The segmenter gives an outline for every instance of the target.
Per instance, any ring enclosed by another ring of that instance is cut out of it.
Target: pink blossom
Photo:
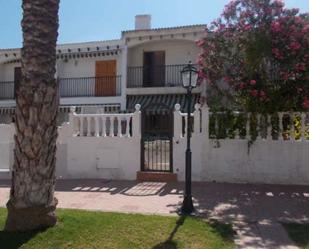
[[[303,102],[303,108],[308,109],[309,109],[309,99],[305,99]]]
[[[257,97],[258,95],[258,91],[256,90],[251,90],[250,93],[252,96]]]
[[[274,48],[273,47],[272,52],[275,57],[275,58],[279,59],[283,59],[283,55],[281,51],[280,53],[280,50],[278,48]]]
[[[300,49],[301,47],[300,43],[296,42],[291,42],[289,46],[290,49],[294,51],[296,51]]]
[[[303,63],[297,63],[295,67],[296,70],[299,71],[305,71],[305,64]]]
[[[281,32],[282,30],[282,28],[280,22],[276,21],[274,22],[272,22],[271,26],[271,30],[274,32]]]
[[[203,47],[205,44],[205,40],[203,39],[201,40],[196,41],[196,45],[199,47]]]
[[[297,16],[294,18],[294,20],[296,24],[300,24],[303,23],[303,19],[301,17]]]
[[[255,84],[256,86],[256,80],[250,80],[250,85],[254,86]]]
[[[303,30],[305,33],[309,33],[309,24],[307,24],[303,29]]]
[[[201,57],[199,57],[197,61],[197,63],[199,66],[203,66],[204,64],[204,59]]]
[[[207,76],[203,70],[201,70],[197,73],[199,74],[199,78],[206,79],[207,79]]]
[[[245,88],[246,84],[242,82],[242,83],[239,84],[239,89],[241,90]]]
[[[229,83],[231,79],[230,77],[226,76],[225,75],[224,80],[225,82]]]
[[[244,30],[247,31],[251,30],[252,28],[253,27],[249,24],[247,24],[244,26]]]

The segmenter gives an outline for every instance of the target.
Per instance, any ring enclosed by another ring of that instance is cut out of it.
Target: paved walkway
[[[299,186],[253,185],[204,183],[195,183],[193,187],[193,194],[198,214],[204,217],[232,223],[237,232],[236,241],[238,248],[296,248],[288,237],[280,222],[309,222],[309,186],[305,187]],[[58,180],[56,188],[56,196],[59,201],[59,208],[68,208],[122,212],[169,215],[175,215],[181,201],[183,192],[183,183],[141,183],[125,181],[81,180]],[[9,197],[9,181],[0,181],[0,206],[4,206]]]

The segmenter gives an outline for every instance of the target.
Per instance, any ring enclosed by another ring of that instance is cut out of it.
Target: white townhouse
[[[184,91],[181,86],[180,70],[190,61],[195,62],[199,53],[199,49],[194,42],[204,36],[205,25],[196,25],[166,28],[151,28],[151,15],[137,15],[135,21],[135,30],[123,31],[120,40],[113,40],[65,44],[58,44],[57,49],[57,77],[59,82],[60,100],[60,113],[68,112],[70,106],[76,106],[78,111],[88,113],[115,112],[129,110],[133,110],[136,103],[141,104],[143,108],[162,109],[162,107],[149,107],[155,103],[163,103],[171,109],[177,101],[185,107]],[[15,109],[15,97],[21,75],[20,64],[20,48],[16,49],[0,49],[0,122],[10,122]],[[60,115],[61,121],[66,120],[66,115]]]

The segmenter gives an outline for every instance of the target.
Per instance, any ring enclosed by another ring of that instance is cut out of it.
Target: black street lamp
[[[183,87],[188,91],[186,96],[187,100],[187,143],[185,167],[185,190],[183,203],[181,209],[181,213],[186,214],[191,214],[194,210],[193,202],[192,197],[192,181],[191,177],[192,169],[192,154],[190,145],[192,124],[191,119],[191,108],[192,94],[192,90],[196,87],[198,78],[198,70],[193,66],[190,61],[189,64],[181,71]]]

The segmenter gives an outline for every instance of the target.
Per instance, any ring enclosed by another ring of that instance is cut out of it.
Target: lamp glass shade
[[[183,72],[182,73],[182,79],[183,87],[186,88],[190,87],[190,71],[185,71]]]
[[[197,85],[198,77],[198,73],[195,67],[186,67],[182,72],[182,83],[184,88],[195,88]]]

